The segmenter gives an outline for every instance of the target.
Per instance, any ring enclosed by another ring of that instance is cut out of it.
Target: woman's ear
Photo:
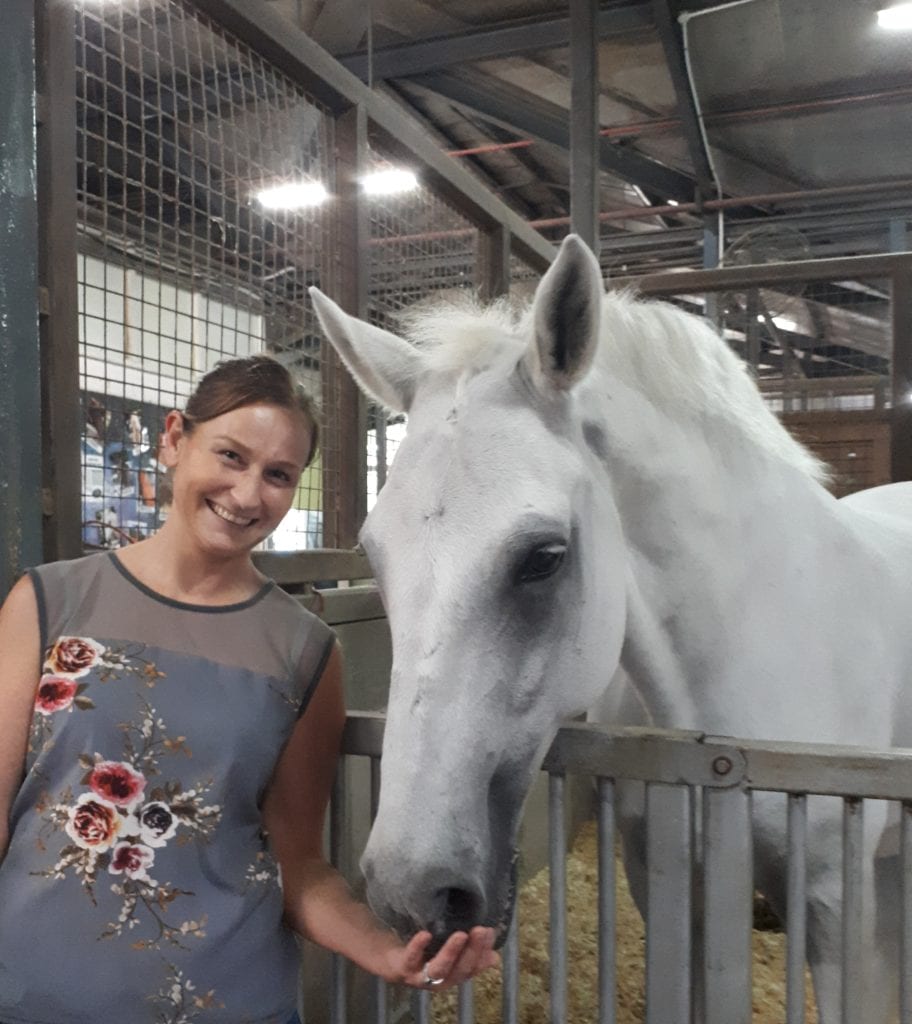
[[[166,417],[160,452],[160,460],[169,468],[174,468],[178,460],[180,448],[185,436],[185,422],[182,413],[176,410],[171,410]]]

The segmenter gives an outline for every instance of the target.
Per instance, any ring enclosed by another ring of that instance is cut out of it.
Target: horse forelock
[[[791,436],[768,408],[744,364],[709,323],[668,303],[644,300],[625,290],[606,293],[603,303],[600,346],[595,363],[596,375],[616,376],[669,415],[693,422],[710,414],[728,421],[767,453],[819,481],[827,480],[827,467]],[[460,398],[470,377],[500,362],[510,367],[531,337],[531,306],[518,306],[506,298],[485,306],[471,292],[442,303],[414,308],[401,316],[406,337],[423,351],[429,373],[450,376],[456,381],[456,395]],[[604,389],[597,387],[582,388],[592,402]]]

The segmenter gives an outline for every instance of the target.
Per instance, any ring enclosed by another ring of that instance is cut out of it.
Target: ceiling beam
[[[571,36],[571,22],[569,17],[554,17],[533,21],[499,23],[475,30],[381,48],[373,52],[370,69],[372,81],[414,75],[481,59],[504,57],[569,46]],[[596,15],[596,34],[602,38],[628,32],[655,28],[648,1],[633,0],[626,4],[598,11]],[[364,81],[368,78],[368,53],[358,53],[338,58],[341,64]]]
[[[445,97],[454,103],[472,111],[481,118],[502,126],[515,133],[532,137],[565,150],[570,149],[569,113],[565,108],[544,100],[507,82],[474,70],[469,74],[454,72],[438,72],[414,76],[411,81]],[[690,176],[661,164],[633,150],[599,138],[599,161],[602,170],[663,197],[685,202],[693,201],[694,181]]]
[[[686,60],[683,33],[670,6],[670,0],[652,0],[652,9],[658,34],[665,54],[666,62],[675,92],[681,126],[694,169],[697,185],[702,198],[709,198],[719,192],[707,148],[704,130],[698,113],[690,75]]]

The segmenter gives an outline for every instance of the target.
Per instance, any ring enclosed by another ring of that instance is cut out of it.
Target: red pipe
[[[836,186],[810,190],[762,194],[750,196],[705,200],[701,207],[692,202],[654,206],[631,206],[601,212],[597,217],[601,221],[651,218],[655,216],[672,216],[683,213],[699,213],[703,211],[724,210],[749,205],[765,205],[795,201],[852,195],[862,195],[878,191],[912,190],[912,178],[899,181],[858,185]],[[570,216],[529,221],[530,226],[537,229],[564,226],[570,224]]]

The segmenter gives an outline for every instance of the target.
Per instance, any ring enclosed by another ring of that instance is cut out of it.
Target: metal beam
[[[696,182],[702,197],[707,199],[718,191],[697,109],[689,72],[687,67],[682,32],[669,6],[670,0],[653,0],[652,7],[656,26],[665,55],[666,62],[675,92],[681,126],[695,172]]]
[[[36,36],[34,0],[8,0],[4,7],[4,29],[0,43],[0,206],[0,420],[0,598],[4,597],[24,567],[43,561],[42,527],[40,370],[36,105],[34,56]]]
[[[595,35],[597,0],[571,0],[571,91],[570,144],[571,229],[582,238],[597,256],[599,252],[599,110],[599,73],[597,41]]]
[[[891,305],[893,334],[892,377],[891,477],[894,482],[912,480],[912,261],[906,258],[902,267],[892,278],[892,301]]]
[[[713,270],[691,270],[680,273],[664,273],[628,279],[618,278],[614,285],[630,284],[641,294],[656,296],[717,290],[740,290],[755,287],[774,287],[780,283],[872,279],[890,277],[900,274],[909,275],[912,264],[912,254],[856,256],[737,267],[725,267]]]
[[[517,133],[535,138],[565,150],[570,149],[570,134],[567,109],[541,99],[509,83],[477,71],[470,73],[442,72],[417,76],[411,81],[443,96],[483,118]],[[599,142],[599,157],[601,169],[664,197],[686,202],[693,199],[694,181],[689,176],[659,163],[630,149],[601,138]]]
[[[381,48],[371,55],[360,53],[339,57],[340,63],[363,81],[367,81],[369,64],[373,81],[414,75],[472,61],[525,54],[539,50],[557,49],[571,44],[571,19],[566,17],[552,17],[530,21],[499,23],[480,29]],[[599,39],[628,32],[653,29],[654,23],[647,2],[635,2],[597,11],[594,32]]]

